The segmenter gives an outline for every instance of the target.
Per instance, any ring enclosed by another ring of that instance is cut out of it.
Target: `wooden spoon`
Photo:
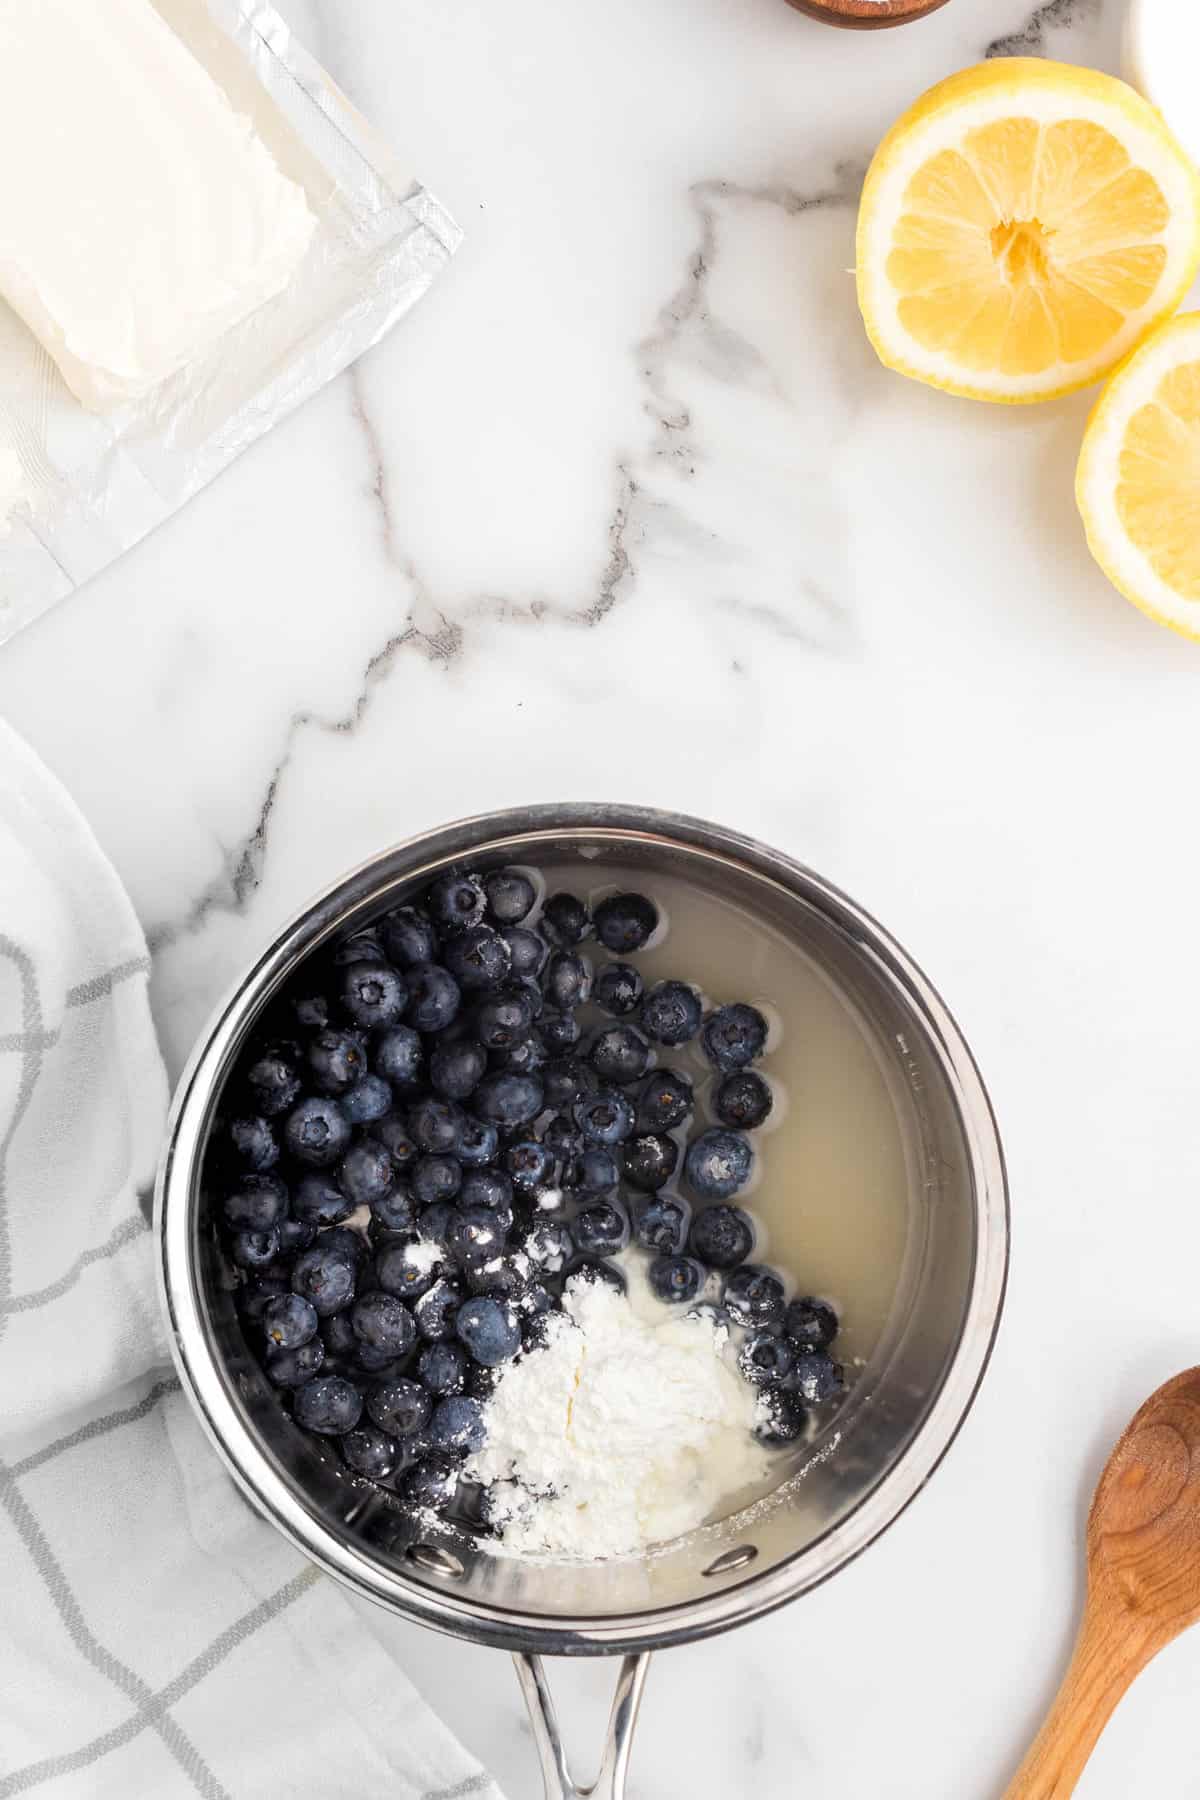
[[[1052,1709],[1009,1790],[1005,1800],[1064,1800],[1073,1793],[1090,1755],[1122,1695],[1156,1654],[1200,1618],[1200,1369],[1192,1369],[1164,1385],[1142,1407],[1118,1443],[1096,1489],[1087,1528],[1088,1591],[1083,1618],[1071,1662]]]
[[[859,29],[883,28],[906,23],[925,16],[945,4],[947,0],[789,0],[789,4],[808,15],[834,25]]]

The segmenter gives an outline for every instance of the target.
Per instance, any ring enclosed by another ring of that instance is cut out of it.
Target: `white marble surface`
[[[0,653],[0,707],[68,782],[129,886],[157,952],[157,1016],[175,1069],[221,988],[281,919],[341,869],[385,843],[456,814],[519,801],[603,797],[669,805],[735,824],[799,855],[863,899],[923,961],[957,1010],[990,1082],[1010,1156],[1016,1229],[1011,1301],[989,1382],[945,1470],[888,1537],[823,1591],[764,1623],[658,1661],[635,1756],[631,1794],[973,1800],[997,1794],[1058,1674],[1081,1594],[1077,1569],[1086,1499],[1109,1441],[1157,1381],[1200,1358],[1200,968],[1190,942],[1200,867],[1195,811],[1200,653],[1142,620],[1089,564],[1070,496],[1085,398],[1012,414],[937,397],[882,372],[863,342],[849,275],[857,178],[880,131],[919,89],[1006,36],[1010,47],[1114,65],[1119,0],[957,0],[923,25],[871,37],[828,32],[773,0],[619,0],[591,7],[546,0],[284,0],[284,11],[469,230],[447,280],[395,336],[133,555]],[[1121,1710],[1079,1791],[1084,1800],[1192,1793],[1200,1633],[1162,1657]],[[372,1616],[420,1685],[518,1798],[536,1791],[528,1739],[506,1661]],[[591,1745],[612,1671],[597,1664],[559,1677],[571,1735]],[[423,102],[401,108],[394,76],[417,63]]]

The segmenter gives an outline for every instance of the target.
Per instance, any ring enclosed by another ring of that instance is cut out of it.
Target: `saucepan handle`
[[[623,1800],[633,1731],[642,1695],[651,1653],[624,1657],[613,1701],[599,1774],[593,1785],[580,1787],[571,1776],[541,1656],[514,1653],[514,1661],[529,1714],[543,1774],[546,1800]]]

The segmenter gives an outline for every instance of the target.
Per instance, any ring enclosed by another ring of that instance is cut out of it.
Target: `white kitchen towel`
[[[0,720],[0,1797],[40,1791],[59,1800],[168,1800],[198,1794],[213,1800],[260,1800],[264,1794],[332,1800],[500,1799],[498,1788],[446,1731],[334,1584],[320,1575],[243,1503],[193,1420],[170,1367],[154,1288],[149,1202],[168,1094],[146,996],[150,959],[130,902],[67,794]]]

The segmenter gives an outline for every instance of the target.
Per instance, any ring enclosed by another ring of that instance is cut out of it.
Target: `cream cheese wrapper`
[[[251,0],[0,0],[0,165],[10,172],[0,204],[0,643],[161,523],[251,443],[380,338],[425,291],[462,239],[454,220],[402,165],[301,47],[271,6]]]

